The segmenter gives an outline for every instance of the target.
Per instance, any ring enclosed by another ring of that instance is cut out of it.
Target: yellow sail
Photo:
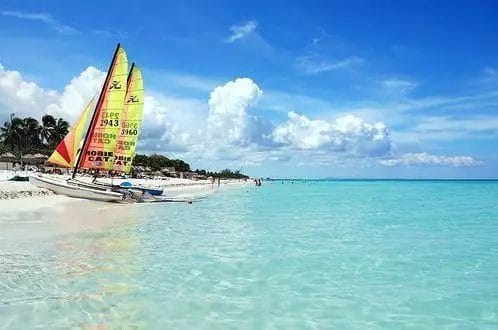
[[[124,105],[124,109],[121,121],[121,126],[115,151],[114,165],[113,170],[120,172],[129,173],[131,169],[132,162],[134,155],[142,121],[143,107],[143,99],[144,93],[143,84],[143,80],[141,72],[135,64],[133,64],[128,77],[127,90]]]
[[[84,109],[80,116],[75,123],[70,129],[66,136],[59,144],[47,161],[50,163],[62,166],[63,167],[73,167],[75,163],[79,146],[83,137],[89,115],[93,107],[93,98]]]
[[[80,163],[78,164],[80,168],[112,170],[114,161],[114,153],[120,129],[126,91],[128,71],[128,65],[126,53],[122,47],[118,45],[114,57],[95,110],[82,153]]]

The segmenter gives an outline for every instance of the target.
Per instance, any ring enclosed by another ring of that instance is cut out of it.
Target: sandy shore
[[[187,179],[173,178],[147,179],[121,179],[99,178],[98,181],[117,185],[126,181],[136,185],[152,188],[159,188],[164,190],[163,195],[170,197],[190,197],[194,198],[199,195],[201,196],[215,191],[216,183],[213,187],[208,180],[203,180],[195,181]],[[15,182],[7,180],[15,175],[26,176],[33,173],[27,172],[0,171],[0,200],[4,200],[23,199],[31,197],[35,197],[39,198],[54,195],[54,193],[48,190],[34,186],[28,182]],[[238,180],[223,180],[221,185],[222,187],[231,186],[243,186],[248,183]],[[54,178],[63,179],[70,178],[66,175],[54,175]],[[80,180],[91,182],[92,177],[79,177]]]

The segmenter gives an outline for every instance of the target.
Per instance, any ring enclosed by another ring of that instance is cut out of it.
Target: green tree
[[[10,120],[5,122],[3,127],[0,127],[0,141],[8,148],[14,152],[20,154],[23,148],[24,129],[23,120],[17,117],[11,113]]]
[[[147,155],[137,154],[136,154],[133,160],[133,165],[138,166],[147,166],[148,157]]]
[[[62,118],[57,118],[53,133],[51,137],[51,140],[49,144],[54,148],[59,144],[61,140],[63,140],[66,135],[68,134],[70,126],[69,123]]]
[[[22,128],[22,134],[21,145],[23,150],[34,151],[38,150],[42,144],[40,139],[40,135],[41,127],[38,121],[31,117],[27,117],[22,120],[23,121]]]
[[[5,145],[6,144],[0,143],[0,155],[10,151],[10,148]]]
[[[40,133],[40,138],[42,142],[43,143],[50,144],[51,139],[56,125],[56,120],[53,116],[49,115],[44,115],[42,118]]]
[[[69,130],[69,123],[62,118],[56,118],[50,115],[44,115],[42,118],[42,124],[40,128],[40,139],[42,143],[46,143],[50,149],[54,149],[67,134]]]

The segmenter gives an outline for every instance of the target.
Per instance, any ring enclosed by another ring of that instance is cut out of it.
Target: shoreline
[[[213,191],[217,189],[217,184],[212,185],[208,180],[200,180],[196,181],[188,179],[172,178],[151,179],[115,178],[98,178],[99,182],[118,185],[125,181],[148,188],[157,188],[165,190],[163,195],[173,195],[176,197],[183,197],[191,195],[204,194],[209,191]],[[33,175],[35,172],[26,172],[0,171],[0,201],[9,201],[21,199],[42,198],[57,195],[48,189],[36,187],[29,182],[23,181],[6,181],[10,178],[17,174],[21,176]],[[249,183],[242,180],[232,179],[221,181],[221,187],[230,186],[244,186]],[[93,178],[88,176],[80,176],[79,179],[86,182],[91,182]],[[49,175],[61,179],[69,178],[69,175]]]

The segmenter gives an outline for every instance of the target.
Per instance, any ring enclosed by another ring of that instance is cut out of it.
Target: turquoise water
[[[0,213],[0,326],[10,329],[23,329],[35,327],[66,328],[71,327],[98,328],[263,329],[387,328],[396,329],[406,328],[497,329],[498,322],[498,182],[336,181],[293,184],[266,183],[260,188],[224,189],[192,205],[178,204],[118,206],[88,202],[74,212],[55,207],[39,210],[27,210],[16,215]]]

